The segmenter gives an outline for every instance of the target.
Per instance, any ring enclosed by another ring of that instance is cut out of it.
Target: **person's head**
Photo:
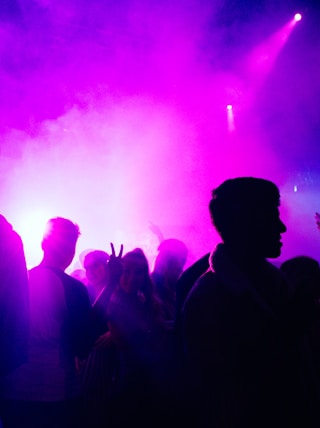
[[[108,276],[107,263],[110,257],[108,253],[100,250],[95,250],[86,254],[83,261],[83,265],[85,270],[86,275],[87,283],[94,286],[105,285],[108,280]]]
[[[122,259],[123,268],[122,273],[120,280],[120,285],[123,290],[128,293],[137,295],[142,293],[147,300],[151,297],[153,290],[153,286],[150,275],[149,270],[149,266],[148,261],[144,253],[140,248],[137,248],[125,254]]]
[[[313,296],[319,298],[320,296],[320,267],[318,261],[310,257],[306,256],[298,256],[289,259],[282,263],[279,269],[284,272],[290,286],[293,291],[299,291],[309,293]]]
[[[44,254],[44,259],[54,267],[64,270],[71,264],[75,254],[76,244],[80,233],[78,225],[67,219],[59,217],[50,219],[47,223],[46,228],[42,241],[42,247]]]
[[[85,270],[81,269],[82,268],[78,268],[73,270],[68,274],[72,277],[85,284],[86,284],[86,277]]]
[[[209,204],[209,209],[212,221],[225,244],[237,251],[241,251],[245,254],[257,257],[270,258],[275,258],[279,256],[281,252],[281,234],[285,232],[286,228],[280,219],[279,211],[280,199],[279,188],[272,182],[261,178],[245,177],[230,179],[224,182],[212,192],[212,198]]]
[[[160,273],[166,277],[169,281],[175,283],[178,279],[182,272],[187,259],[188,251],[186,245],[181,241],[177,239],[166,239],[159,244],[158,250],[158,254],[155,261],[154,267],[154,271]]]

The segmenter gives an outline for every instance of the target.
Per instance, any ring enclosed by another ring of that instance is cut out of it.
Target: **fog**
[[[274,180],[282,192],[282,217],[287,226],[281,260],[302,253],[320,259],[320,236],[314,221],[314,213],[319,210],[320,158],[318,139],[320,132],[318,101],[320,93],[320,38],[318,30],[319,10],[310,2],[261,1],[257,2],[188,0],[145,1],[61,0],[21,0],[0,5],[0,75],[1,79],[0,106],[0,161],[1,211],[23,237],[28,263],[31,267],[41,259],[40,240],[46,219],[55,216],[68,217],[79,224],[81,231],[74,267],[80,252],[87,248],[110,249],[109,243],[124,244],[126,252],[141,245],[152,262],[159,242],[149,228],[150,222],[159,226],[165,238],[178,238],[184,240],[190,251],[188,264],[214,247],[219,240],[210,222],[208,211],[211,190],[227,178],[246,174]],[[233,106],[234,131],[228,128],[227,103]],[[302,12],[303,20],[289,27],[295,12]]]

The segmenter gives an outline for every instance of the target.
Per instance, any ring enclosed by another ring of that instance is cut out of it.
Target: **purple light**
[[[301,21],[302,17],[303,16],[299,13],[297,13],[294,15],[294,19],[296,22]]]
[[[233,110],[233,106],[230,104],[228,104],[226,108],[227,108],[227,118],[228,128],[229,132],[231,132],[235,131],[235,126]]]

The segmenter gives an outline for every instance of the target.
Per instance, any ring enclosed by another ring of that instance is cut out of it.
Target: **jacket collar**
[[[276,289],[279,287],[284,287],[283,275],[278,269],[266,260],[261,261],[258,265],[254,265],[244,270],[233,261],[227,251],[224,244],[218,244],[215,250],[210,254],[209,261],[211,271],[213,271],[221,284],[228,289],[229,292],[236,296],[247,294],[251,294],[258,303],[273,316],[275,315],[272,308],[259,291],[259,283],[265,282]]]

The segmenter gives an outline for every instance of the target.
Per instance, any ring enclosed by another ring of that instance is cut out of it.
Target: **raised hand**
[[[156,235],[160,244],[164,239],[164,238],[163,234],[158,226],[151,222],[149,222],[149,229],[152,233]]]
[[[114,285],[115,286],[119,283],[122,272],[122,262],[121,258],[123,253],[123,244],[121,244],[118,256],[116,254],[115,249],[113,243],[110,243],[111,249],[111,254],[108,263],[109,279],[110,283]]]
[[[111,257],[119,258],[121,259],[123,252],[123,244],[121,244],[120,249],[118,256],[116,256],[116,255],[113,243],[110,243],[111,249]]]

